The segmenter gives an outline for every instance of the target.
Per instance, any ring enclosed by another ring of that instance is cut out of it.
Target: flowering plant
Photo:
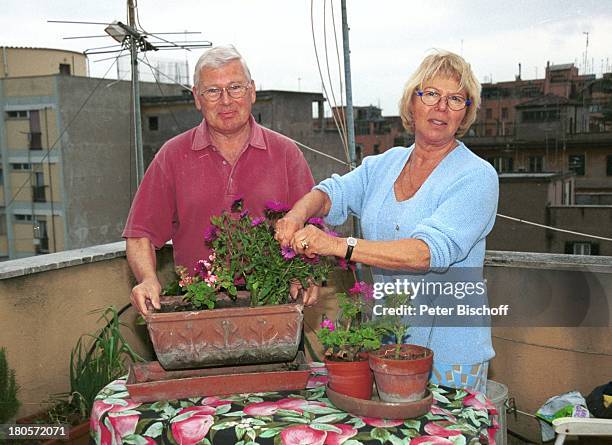
[[[326,349],[324,353],[327,358],[342,361],[354,361],[359,360],[362,353],[375,350],[381,347],[381,338],[385,332],[371,321],[362,321],[366,318],[364,312],[369,302],[373,299],[371,286],[363,282],[357,282],[350,291],[336,294],[339,305],[339,317],[335,323],[325,317],[320,325],[321,329],[317,333],[318,338]]]
[[[239,289],[244,288],[250,292],[252,306],[288,303],[290,283],[298,280],[304,289],[314,284],[319,284],[326,279],[331,267],[326,259],[318,256],[311,258],[298,254],[289,247],[282,248],[274,238],[274,224],[291,208],[276,202],[268,202],[264,212],[265,216],[251,217],[248,211],[243,209],[243,199],[238,199],[233,204],[230,210],[211,218],[211,225],[204,237],[212,252],[208,259],[199,261],[192,276],[184,269],[178,269],[180,287],[186,292],[183,298],[197,308],[214,308],[217,294],[222,291],[235,301]],[[319,223],[319,221],[309,221],[309,223]]]

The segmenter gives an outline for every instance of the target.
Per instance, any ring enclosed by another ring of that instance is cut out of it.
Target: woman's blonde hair
[[[465,116],[458,129],[456,135],[460,137],[464,135],[475,120],[480,103],[481,85],[472,71],[470,65],[459,55],[443,50],[437,50],[423,59],[419,67],[406,83],[399,105],[400,114],[404,128],[410,133],[414,133],[414,123],[412,117],[412,100],[416,91],[423,88],[425,83],[438,76],[454,79],[458,81],[461,89],[465,89],[468,98],[471,102],[467,109]]]

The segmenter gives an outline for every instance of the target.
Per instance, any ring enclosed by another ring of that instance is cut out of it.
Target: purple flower
[[[246,217],[249,213],[249,211],[247,210],[243,210],[240,214],[240,218],[242,219]]]
[[[325,233],[330,236],[334,237],[338,237],[339,235],[338,233],[332,230],[330,230],[326,228],[324,228]]]
[[[324,222],[322,218],[316,217],[312,217],[314,218],[309,218],[307,221],[308,224],[310,224],[320,227],[318,228],[323,228],[324,226]]]
[[[372,285],[369,284],[362,281],[355,283],[353,287],[348,292],[354,295],[360,294],[365,301],[371,300],[374,298],[373,295],[374,290]]]
[[[255,227],[259,225],[265,221],[265,218],[263,217],[257,217],[253,219],[251,223],[251,227]]]
[[[320,327],[330,329],[328,330],[333,331],[335,330],[335,326],[333,322],[332,321],[328,319],[324,319],[320,324]]]
[[[212,225],[206,229],[204,236],[205,240],[207,243],[211,243],[217,239],[218,235],[218,230],[216,226]]]
[[[339,260],[338,258],[338,266],[343,270],[349,270],[355,271],[356,268],[355,263],[346,261],[344,258],[340,258]]]
[[[289,260],[295,257],[296,256],[296,252],[290,247],[288,246],[284,246],[286,247],[281,247],[281,251],[282,255],[285,260]]]
[[[267,201],[265,204],[265,209],[274,213],[283,213],[288,212],[291,208],[291,207],[278,201]]]

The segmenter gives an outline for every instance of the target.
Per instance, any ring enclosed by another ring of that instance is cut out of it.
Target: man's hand
[[[284,247],[290,246],[294,233],[304,227],[304,221],[293,215],[290,212],[276,222],[275,231],[275,239]]]
[[[304,306],[311,306],[315,305],[318,301],[319,291],[319,286],[312,284],[306,289],[304,291],[300,282],[296,280],[291,282],[290,292],[291,300],[296,300],[300,294],[300,291],[302,291],[303,302]]]
[[[146,279],[142,282],[134,287],[131,292],[130,299],[132,304],[142,315],[146,315],[150,312],[150,308],[160,309],[160,298],[161,286],[158,280],[156,279]]]

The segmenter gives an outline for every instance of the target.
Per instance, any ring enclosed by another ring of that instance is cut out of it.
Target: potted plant
[[[282,248],[274,238],[274,223],[290,209],[276,202],[268,202],[263,216],[253,217],[243,209],[243,199],[237,199],[229,210],[210,219],[212,224],[204,238],[213,251],[209,258],[200,260],[193,273],[183,268],[177,270],[179,275],[178,290],[184,294],[180,296],[161,297],[162,310],[145,315],[149,333],[160,364],[166,369],[179,369],[240,364],[289,361],[294,359],[300,342],[303,318],[302,305],[290,302],[290,282],[299,281],[304,288],[314,283],[322,283],[331,268],[324,258],[297,255],[291,248]]]
[[[412,402],[422,399],[425,395],[433,363],[433,353],[431,349],[416,345],[401,343],[407,333],[409,326],[400,316],[392,315],[383,315],[375,319],[378,328],[394,339],[396,343],[385,345],[369,354],[369,364],[373,372],[379,396],[385,402]],[[403,294],[386,296],[385,307],[390,308],[404,307],[408,302],[409,295]]]
[[[363,312],[368,298],[372,298],[366,283],[359,282],[346,293],[338,293],[336,296],[338,300],[339,312],[336,323],[326,318],[321,323],[321,328],[316,335],[324,347],[325,362],[328,374],[330,388],[336,392],[356,398],[370,400],[372,395],[373,375],[368,363],[368,352],[380,348],[381,344],[381,332],[378,326],[370,322],[363,322]]]
[[[85,334],[79,338],[70,355],[70,392],[54,395],[51,400],[52,406],[45,412],[39,413],[19,420],[18,423],[25,424],[37,423],[46,424],[67,424],[71,426],[69,433],[69,440],[52,439],[42,442],[42,445],[58,445],[62,444],[85,445],[89,443],[89,418],[96,397],[103,387],[126,373],[128,360],[134,362],[144,360],[128,345],[119,328],[124,325],[119,319],[119,314],[113,306],[105,309],[99,320],[105,322],[105,326],[92,334]],[[87,340],[91,340],[91,346],[86,347]]]

